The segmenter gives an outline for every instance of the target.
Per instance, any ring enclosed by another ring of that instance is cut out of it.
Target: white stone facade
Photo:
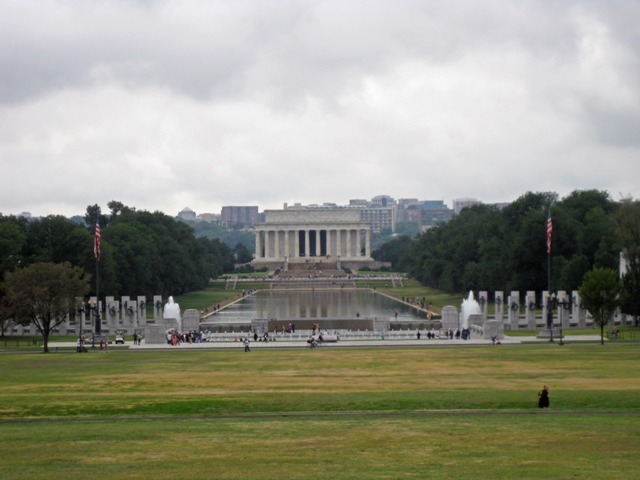
[[[254,262],[302,262],[314,258],[322,258],[338,261],[371,261],[371,224],[361,220],[359,210],[351,209],[322,208],[314,209],[290,209],[265,211],[265,221],[255,224],[256,253]]]

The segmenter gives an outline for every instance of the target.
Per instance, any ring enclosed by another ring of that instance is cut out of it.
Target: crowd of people
[[[471,333],[470,329],[466,328],[460,329],[442,329],[437,331],[433,328],[426,333],[427,339],[432,339],[441,338],[453,340],[454,338],[457,340],[471,340]],[[420,339],[422,335],[419,330],[417,333],[417,338]]]
[[[178,332],[174,330],[171,330],[166,333],[167,343],[171,345],[175,346],[183,344],[188,344],[201,343],[204,337],[203,332],[198,331],[182,332]]]

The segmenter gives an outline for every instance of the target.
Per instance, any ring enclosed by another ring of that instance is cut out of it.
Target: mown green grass
[[[173,478],[269,479],[294,478],[360,479],[407,478],[565,478],[620,479],[637,478],[640,417],[640,349],[635,345],[569,345],[565,347],[545,346],[433,348],[387,348],[268,350],[255,346],[252,352],[187,350],[69,354],[0,354],[0,469],[3,479],[61,478],[78,479],[100,474],[112,479]],[[551,410],[540,411],[536,405],[536,392],[545,382],[551,386]]]
[[[390,348],[261,350],[257,343],[250,354],[244,354],[240,346],[232,351],[93,352],[88,354],[29,354],[0,356],[0,419],[55,417],[200,414],[213,415],[297,412],[403,412],[421,410],[490,410],[501,409],[526,410],[535,405],[535,394],[543,383],[551,384],[554,410],[609,409],[640,409],[640,349],[636,345],[600,346],[592,345],[434,348],[394,349]]]
[[[587,415],[483,416],[458,415],[452,416],[355,417],[337,418],[199,419],[148,420],[78,423],[48,423],[1,426],[0,467],[4,479],[63,478],[73,480],[96,476],[114,479],[308,479],[396,479],[501,478],[539,479],[548,478],[624,479],[637,478],[637,445],[639,424],[637,418],[624,415],[604,419]]]

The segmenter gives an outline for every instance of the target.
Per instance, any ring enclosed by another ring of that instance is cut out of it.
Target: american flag
[[[547,235],[547,253],[551,253],[551,244],[553,227],[552,222],[550,211],[548,211],[547,228],[546,227]]]
[[[100,228],[99,223],[96,223],[95,229],[94,246],[94,254],[98,262],[100,261],[100,243],[101,239]]]

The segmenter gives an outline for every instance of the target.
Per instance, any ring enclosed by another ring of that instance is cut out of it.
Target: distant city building
[[[194,211],[187,207],[186,207],[181,211],[179,212],[177,216],[181,219],[187,221],[195,221],[196,219],[196,214]]]
[[[254,226],[258,221],[258,206],[223,206],[220,217],[222,222],[228,225],[231,225],[241,223],[248,226]]]
[[[358,208],[360,211],[360,216],[361,220],[370,223],[372,232],[379,233],[383,231],[388,231],[395,234],[396,228],[396,217],[397,201],[390,196],[386,195],[380,195],[373,198],[369,201],[361,199],[352,199],[349,203],[349,208]]]
[[[448,222],[454,216],[454,211],[448,208],[442,200],[427,200],[422,202],[414,201],[408,202],[404,200],[401,204],[404,208],[398,209],[397,221],[400,222],[416,224],[421,230],[435,226],[439,224]]]
[[[462,209],[482,204],[482,202],[474,198],[462,198],[458,199],[453,199],[453,209],[455,214],[458,215],[462,210]]]
[[[396,229],[396,210],[395,206],[384,207],[370,206],[360,208],[360,216],[361,220],[371,223],[371,231],[378,233],[385,231],[395,233]]]
[[[393,233],[397,232],[397,223],[411,223],[416,225],[421,231],[449,221],[464,208],[482,204],[479,200],[472,198],[462,198],[453,200],[453,208],[449,208],[443,200],[420,200],[416,198],[404,198],[397,200],[388,195],[377,195],[370,200],[362,199],[350,199],[347,206],[339,206],[334,203],[326,202],[322,204],[303,205],[300,203],[284,204],[284,210],[305,210],[335,208],[337,209],[346,208],[359,210],[361,220],[371,225],[371,232],[379,233],[385,231]],[[495,204],[499,208],[504,208],[508,203]],[[261,223],[265,220],[260,218]]]
[[[216,223],[220,222],[220,220],[221,216],[219,214],[209,213],[203,213],[197,215],[196,220],[199,221],[210,223]]]

